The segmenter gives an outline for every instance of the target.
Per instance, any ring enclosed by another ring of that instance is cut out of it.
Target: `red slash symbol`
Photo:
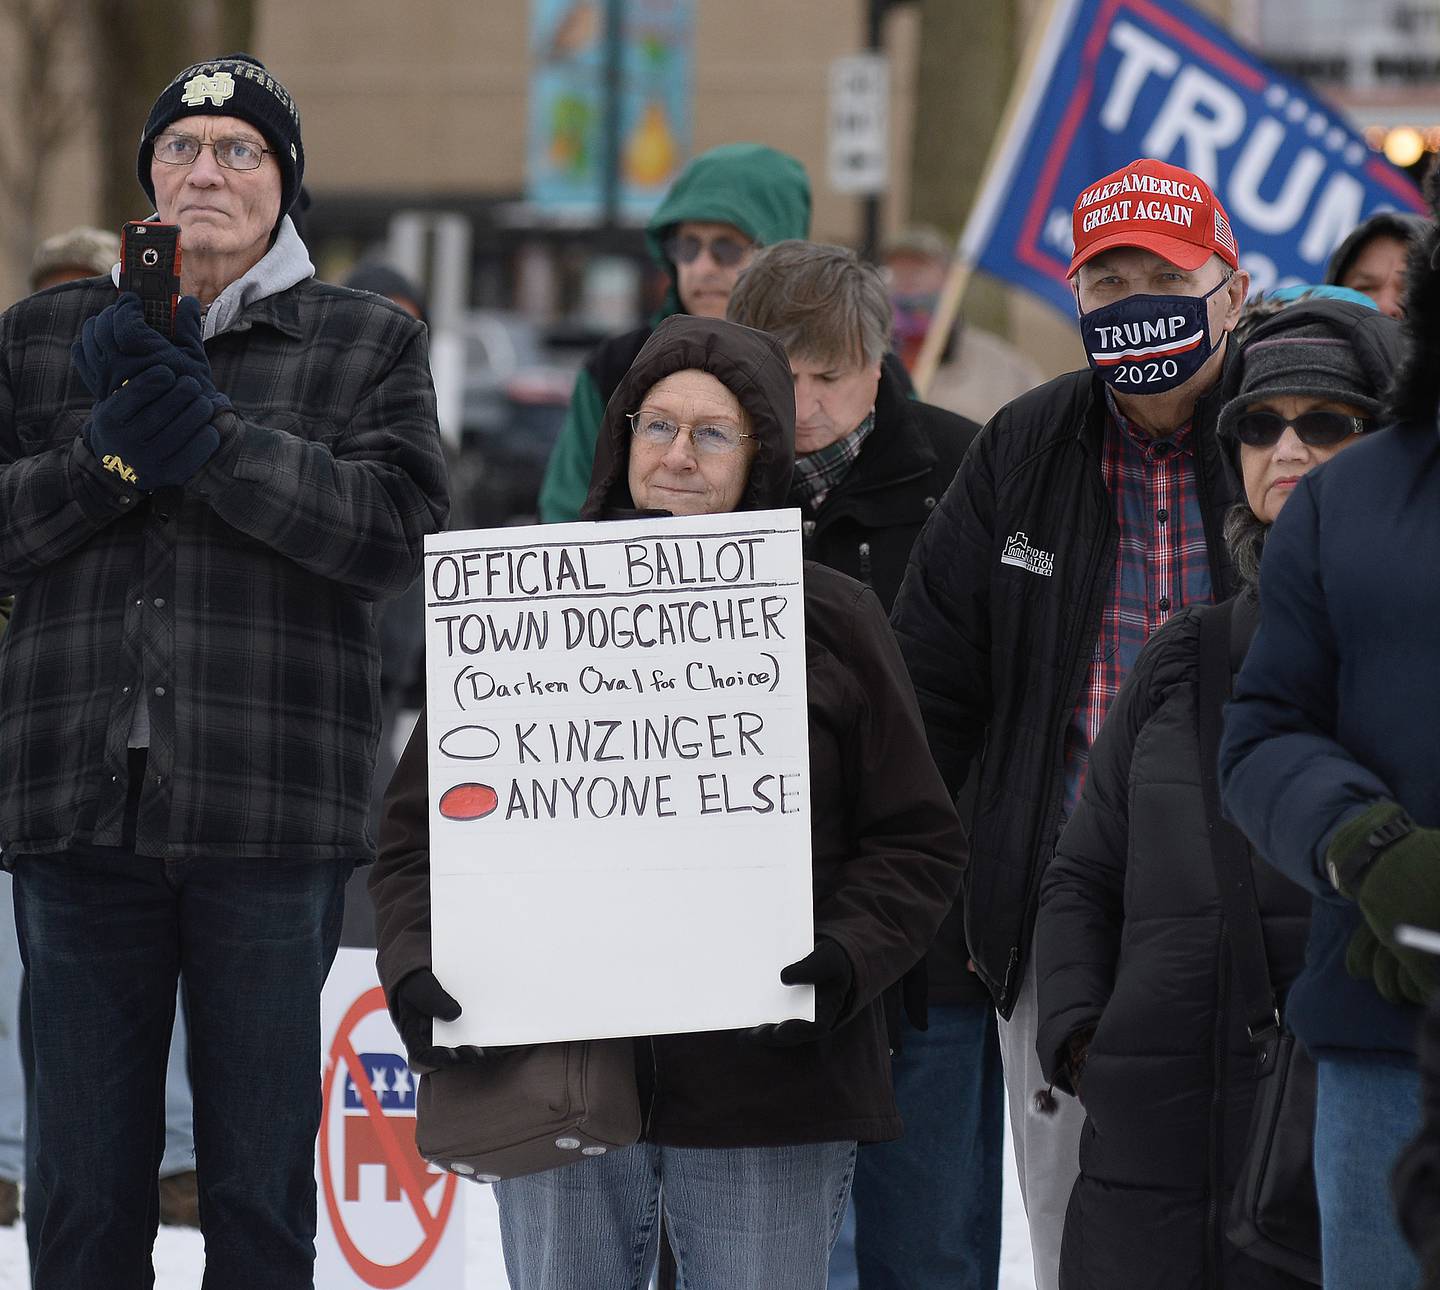
[[[323,1093],[320,1138],[321,1172],[324,1195],[334,1234],[347,1261],[365,1283],[382,1290],[403,1286],[417,1275],[432,1256],[445,1231],[458,1187],[454,1175],[434,1175],[414,1147],[414,1116],[387,1116],[381,1106],[351,1038],[358,1023],[386,1006],[382,989],[378,985],[361,995],[342,1019],[329,1055]],[[337,1088],[343,1089],[342,1071],[347,1072],[364,1108],[370,1133],[383,1150],[391,1187],[397,1180],[422,1229],[420,1247],[397,1264],[380,1264],[365,1256],[347,1231],[334,1184],[335,1163],[331,1153],[331,1107]],[[443,1176],[444,1184],[438,1209],[432,1213],[424,1197]]]

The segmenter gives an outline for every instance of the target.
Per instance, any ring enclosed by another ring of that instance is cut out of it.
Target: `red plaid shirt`
[[[1091,746],[1120,687],[1149,636],[1184,606],[1212,601],[1211,575],[1189,423],[1165,438],[1154,438],[1122,416],[1107,391],[1108,408],[1101,463],[1105,486],[1114,503],[1119,536],[1116,559],[1086,682],[1065,742],[1066,816],[1072,813],[1080,795]]]

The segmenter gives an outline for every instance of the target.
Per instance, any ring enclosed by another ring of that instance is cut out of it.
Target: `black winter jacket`
[[[803,506],[806,557],[848,574],[871,588],[887,612],[893,607],[915,539],[953,478],[980,428],[975,422],[912,398],[904,369],[890,356],[884,364],[875,403],[875,425],[849,472],[818,506]],[[958,902],[941,928],[927,960],[929,1001],[941,1005],[980,1002],[990,997],[978,978],[966,968],[962,905]],[[962,802],[962,819],[969,803]]]
[[[981,428],[975,422],[912,398],[888,363],[882,370],[875,406],[875,425],[850,470],[818,507],[804,505],[805,556],[845,573],[871,587],[888,613],[892,609],[916,538],[955,475],[966,452]]]
[[[1303,1284],[1240,1254],[1223,1236],[1230,1196],[1247,1147],[1256,1076],[1242,998],[1232,975],[1206,823],[1196,728],[1199,622],[1208,609],[1186,609],[1151,639],[1117,697],[1091,752],[1085,789],[1043,878],[1035,937],[1039,1025],[1037,1048],[1046,1076],[1070,1093],[1066,1040],[1077,1032],[1094,1029],[1079,1087],[1088,1116],[1080,1143],[1080,1173],[1068,1212],[1060,1262],[1063,1290],[1200,1290],[1295,1287]],[[1282,992],[1302,966],[1310,900],[1307,893],[1255,857],[1252,865],[1273,985]]]
[[[977,795],[964,888],[966,934],[971,955],[1002,1016],[1013,1012],[1031,940],[1039,881],[1062,825],[1065,732],[1080,699],[1115,561],[1118,527],[1099,463],[1106,411],[1101,380],[1083,370],[1057,378],[1006,405],[984,428],[917,542],[891,618],[916,687],[933,754],[951,792],[960,790],[971,762],[981,754]],[[1215,599],[1231,594],[1234,572],[1220,530],[1236,489],[1214,434],[1222,398],[1219,382],[1194,411],[1196,464]],[[1008,564],[1003,558],[1009,542],[1028,545],[1035,558]]]

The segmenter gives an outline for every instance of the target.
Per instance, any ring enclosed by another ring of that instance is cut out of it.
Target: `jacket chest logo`
[[[1006,539],[1000,562],[1040,576],[1049,577],[1053,576],[1055,555],[1031,545],[1025,531],[1021,530]]]

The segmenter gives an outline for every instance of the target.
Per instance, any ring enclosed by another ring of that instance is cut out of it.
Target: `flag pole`
[[[938,299],[935,311],[912,373],[912,381],[919,397],[925,398],[957,320],[961,304],[975,267],[964,251],[971,221],[1012,133],[1024,94],[1061,0],[1046,0],[1045,7],[1032,26],[1000,123],[993,137],[967,221]]]

